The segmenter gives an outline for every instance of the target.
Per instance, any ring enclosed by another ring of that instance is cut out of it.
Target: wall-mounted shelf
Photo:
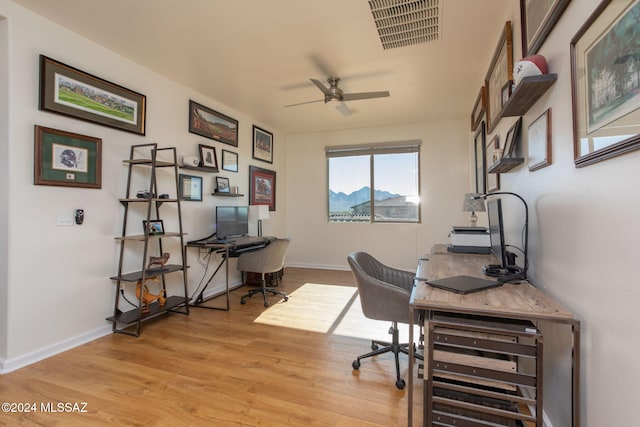
[[[504,173],[509,171],[524,162],[524,158],[518,157],[504,157],[493,164],[488,168],[487,173]]]
[[[501,117],[511,117],[524,115],[537,101],[557,80],[557,74],[546,74],[539,76],[532,76],[523,78],[516,88],[511,96],[502,108]]]
[[[236,193],[229,193],[215,192],[210,194],[214,195],[212,196],[231,197],[244,197],[244,194]]]
[[[218,168],[206,167],[183,165],[179,168],[184,169],[193,170],[203,172],[214,173],[218,173],[219,169]]]

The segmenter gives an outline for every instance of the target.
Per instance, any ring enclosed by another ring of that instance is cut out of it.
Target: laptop
[[[467,294],[484,290],[500,286],[503,284],[493,280],[488,280],[471,276],[461,275],[434,280],[427,280],[427,284],[437,288],[461,294]]]

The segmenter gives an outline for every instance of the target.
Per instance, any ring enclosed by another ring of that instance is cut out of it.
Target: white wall
[[[0,325],[6,333],[6,345],[0,344],[0,370],[8,371],[110,331],[110,325],[104,319],[113,313],[115,283],[108,278],[117,273],[118,245],[113,238],[121,232],[123,209],[118,201],[125,193],[127,169],[121,161],[129,156],[129,147],[133,144],[156,142],[162,147],[176,146],[179,155],[197,155],[199,143],[215,146],[220,160],[221,148],[239,152],[240,173],[224,172],[246,197],[236,199],[212,197],[214,174],[204,174],[205,196],[203,202],[183,202],[183,221],[188,240],[203,237],[213,232],[214,208],[216,204],[248,204],[248,167],[250,163],[278,171],[278,179],[285,180],[283,139],[280,133],[240,113],[191,91],[139,65],[4,0],[0,0],[0,15],[8,18],[0,22],[0,59],[9,58],[0,65],[0,93],[9,93],[7,114],[6,97],[0,97],[1,125],[9,116],[9,127],[0,126],[1,156],[0,170],[9,177],[0,183],[0,227],[8,232],[0,250],[0,258],[8,260],[7,280],[0,279],[2,302]],[[147,124],[145,137],[38,110],[39,57],[40,53],[141,93],[147,95]],[[33,185],[34,124],[102,138],[102,189],[87,189]],[[187,112],[190,98],[239,120],[239,148],[232,147],[188,133]],[[274,132],[274,165],[251,160],[252,127],[253,123]],[[85,221],[82,226],[56,227],[56,212],[85,208]],[[189,253],[189,288],[194,290],[204,270],[196,261],[196,251]],[[280,208],[265,225],[265,234],[284,234],[284,216]],[[170,286],[177,291],[182,281],[179,273],[170,276]],[[223,275],[218,275],[211,290],[221,290]],[[283,190],[278,189],[278,203],[286,203]],[[232,262],[233,281],[237,282],[239,277]],[[139,267],[142,259],[136,258],[130,265]],[[10,193],[4,186],[10,182]]]
[[[574,167],[569,44],[572,38],[598,4],[599,0],[573,0],[539,52],[547,58],[551,72],[559,74],[557,82],[531,109],[523,118],[524,139],[519,151],[527,157],[526,130],[529,124],[548,108],[552,108],[552,165],[530,173],[525,164],[511,173],[501,175],[501,190],[517,192],[528,201],[530,212],[530,278],[535,285],[554,296],[575,313],[582,323],[582,343],[580,351],[582,366],[581,384],[582,426],[622,426],[635,424],[640,417],[640,411],[635,396],[640,374],[637,358],[640,350],[640,318],[637,307],[640,296],[636,268],[640,235],[640,184],[639,151],[582,168]],[[567,382],[570,366],[566,348],[569,328],[565,326],[542,325],[545,342],[545,412],[555,427],[569,425],[570,393]],[[522,216],[521,204],[512,198],[504,197],[506,217],[510,217],[510,240],[518,242]],[[501,142],[514,119],[502,119],[497,129]],[[521,58],[519,24],[514,33],[514,57]],[[511,18],[514,23],[519,22],[519,13],[516,7]]]
[[[445,242],[452,225],[467,223],[464,214],[460,211],[468,183],[468,172],[464,167],[467,163],[468,120],[407,124],[403,125],[308,134],[289,135],[287,139],[287,192],[288,196],[287,213],[287,227],[293,239],[287,262],[292,265],[326,268],[347,268],[346,256],[352,251],[365,249],[387,264],[415,271],[418,257],[428,252],[434,243]],[[423,140],[420,156],[421,178],[421,224],[374,224],[328,223],[328,188],[327,163],[324,146],[400,141]]]
[[[8,61],[9,54],[8,49],[8,20],[0,15],[0,172],[0,201],[8,200],[9,186],[8,144],[9,136],[9,108]],[[8,303],[8,261],[9,257],[7,239],[9,231],[8,222],[8,203],[0,203],[0,328],[0,355],[5,354],[7,349]]]

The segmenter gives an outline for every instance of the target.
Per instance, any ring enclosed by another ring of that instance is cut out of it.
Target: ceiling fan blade
[[[352,112],[349,108],[344,102],[336,100],[333,100],[328,103],[329,104],[333,106],[344,116],[348,116],[352,114]]]
[[[307,104],[320,102],[324,102],[324,100],[313,100],[315,101],[310,101],[298,103],[287,105],[283,106],[285,107],[289,107],[301,105]]]
[[[325,95],[332,95],[332,94],[329,89],[330,88],[325,87],[319,80],[314,79],[310,79],[310,81],[314,83]]]
[[[384,97],[389,97],[390,93],[387,91],[379,91],[377,92],[367,92],[357,93],[343,94],[342,96],[344,101],[352,101],[357,100],[377,98]]]

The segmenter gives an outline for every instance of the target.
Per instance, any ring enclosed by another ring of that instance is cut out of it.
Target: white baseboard
[[[12,359],[4,359],[0,358],[0,374],[5,374],[50,357],[112,333],[112,328],[110,324],[105,326],[95,329],[84,334],[73,337],[41,349],[20,356]]]

